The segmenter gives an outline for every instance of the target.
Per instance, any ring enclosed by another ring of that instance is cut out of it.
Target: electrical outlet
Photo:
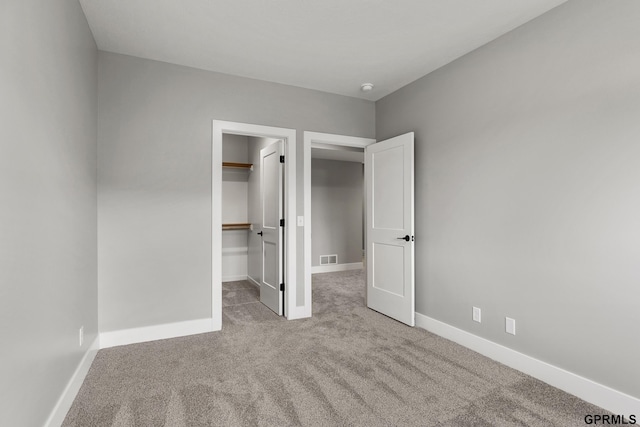
[[[84,339],[84,328],[82,325],[79,330],[79,347],[82,347]]]
[[[507,317],[505,318],[506,332],[513,335],[516,335],[516,324],[514,319]]]
[[[481,309],[477,307],[473,307],[473,320],[476,322],[481,323]]]

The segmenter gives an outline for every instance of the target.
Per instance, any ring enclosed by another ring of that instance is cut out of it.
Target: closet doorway
[[[362,267],[364,226],[363,186],[364,178],[362,171],[364,160],[364,148],[376,142],[372,139],[311,132],[304,132],[304,193],[305,197],[304,276],[305,309],[308,317],[312,315],[312,274],[318,272],[339,271]],[[340,205],[340,209],[317,209],[332,203]],[[330,216],[341,210],[349,211],[334,218]],[[331,244],[332,231],[340,232]],[[336,245],[337,240],[343,243]],[[336,249],[331,251],[332,244]],[[346,180],[341,185],[340,180]],[[355,195],[354,190],[360,193]],[[349,241],[344,240],[345,235]],[[324,215],[329,211],[329,216]]]
[[[279,139],[228,134],[223,134],[222,167],[222,271],[223,293],[223,308],[230,303],[248,303],[252,301],[260,301],[279,316],[283,315],[283,273],[284,268],[283,243],[284,229],[281,225],[281,221],[284,217],[283,207],[284,183],[283,141]],[[233,292],[232,282],[240,282],[237,292]],[[256,286],[246,288],[247,283]]]
[[[222,327],[222,281],[249,280],[259,286],[261,302],[276,313],[291,318],[295,301],[295,286],[286,287],[295,281],[295,228],[287,225],[295,221],[295,130],[231,122],[213,121],[212,167],[212,328],[219,331]]]

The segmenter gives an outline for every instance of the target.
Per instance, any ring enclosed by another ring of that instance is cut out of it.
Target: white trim
[[[312,313],[312,284],[311,275],[312,275],[311,244],[311,149],[314,143],[354,147],[363,148],[376,142],[375,139],[304,131],[303,158],[303,174],[304,196],[304,266],[303,274],[304,280],[304,306],[300,308],[303,314],[301,317],[311,317]]]
[[[221,280],[222,280],[223,283],[226,282],[240,281],[247,280],[248,276],[246,275],[235,275],[231,276],[223,276]]]
[[[251,277],[249,276],[247,276],[246,280],[255,286],[259,289],[260,287],[260,283],[259,283]]]
[[[221,253],[222,251],[222,255],[233,255],[240,254],[247,255],[248,251],[248,247],[229,247],[225,248],[222,248]]]
[[[46,427],[56,427],[61,425],[70,409],[99,349],[99,338],[96,337],[85,353],[55,405],[47,420],[44,425]]]
[[[297,229],[295,225],[297,213],[296,184],[296,130],[243,123],[213,120],[212,125],[212,290],[212,312],[213,330],[220,330],[222,326],[222,306],[221,271],[222,255],[221,251],[222,231],[221,209],[222,169],[222,135],[226,134],[283,139],[285,143],[285,217],[288,224],[285,228],[285,265],[284,278],[286,286],[285,311],[287,319],[296,319],[302,317],[300,310],[296,305],[296,277],[297,255],[296,251],[297,235]]]
[[[363,269],[363,262],[357,262],[355,263],[351,263],[335,264],[312,266],[311,269],[311,274],[325,273],[330,272],[335,272],[352,270]]]
[[[311,132],[305,131],[304,136],[305,146],[308,140],[310,145],[316,144],[333,145],[350,147],[363,148],[376,142],[376,139],[347,136],[334,134]]]
[[[448,339],[490,358],[531,376],[593,404],[617,414],[640,414],[640,399],[636,398],[563,369],[511,349],[416,312],[416,326]]]
[[[100,333],[100,349],[131,344],[185,336],[210,332],[214,331],[212,319],[207,318],[203,319],[164,324],[144,327],[113,331]]]

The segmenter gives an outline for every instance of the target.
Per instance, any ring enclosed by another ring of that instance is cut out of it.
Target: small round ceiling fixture
[[[374,86],[372,83],[365,83],[361,85],[361,91],[365,92],[369,92],[373,90]]]

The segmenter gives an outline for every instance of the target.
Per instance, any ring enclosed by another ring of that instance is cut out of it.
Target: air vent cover
[[[321,255],[320,258],[320,265],[324,265],[337,264],[338,257],[336,253],[331,255]]]

